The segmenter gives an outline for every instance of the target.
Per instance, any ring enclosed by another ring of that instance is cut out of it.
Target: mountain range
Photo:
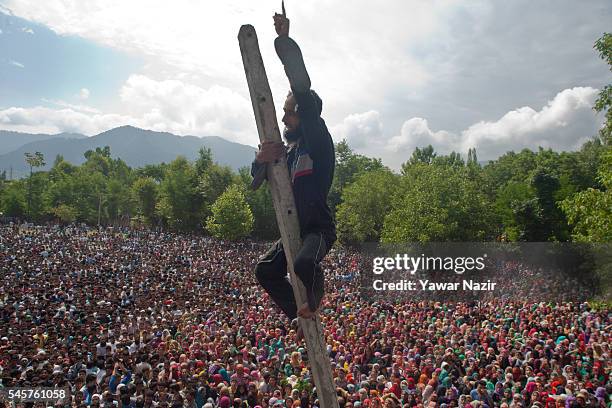
[[[8,177],[17,178],[29,175],[29,168],[24,159],[24,153],[38,151],[44,154],[46,165],[38,170],[49,170],[57,154],[62,155],[66,161],[78,165],[85,161],[84,152],[109,145],[112,157],[122,159],[130,166],[135,168],[149,164],[168,163],[181,154],[191,161],[196,158],[201,147],[207,147],[211,149],[214,161],[222,165],[226,165],[235,170],[244,166],[249,166],[254,157],[256,149],[250,146],[228,141],[220,137],[214,136],[197,137],[193,136],[178,136],[171,133],[146,130],[130,126],[121,126],[91,137],[72,133],[62,133],[53,135],[0,131],[0,172],[6,171]]]
[[[32,134],[10,131],[0,130],[0,155],[4,155],[18,149],[26,144],[50,139],[59,138],[71,139],[84,138],[87,136],[81,134],[73,133],[45,134]]]

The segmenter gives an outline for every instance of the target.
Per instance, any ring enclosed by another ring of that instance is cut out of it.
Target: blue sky
[[[315,88],[325,101],[323,115],[336,141],[345,137],[357,152],[378,157],[395,169],[409,157],[414,147],[432,144],[441,154],[476,147],[481,159],[491,159],[507,151],[541,146],[571,151],[597,132],[602,120],[591,109],[599,89],[611,81],[610,70],[591,47],[612,22],[612,2],[602,0],[577,3],[569,0],[512,1],[458,0],[390,0],[382,3],[360,0],[351,2],[320,0],[305,2],[286,0],[292,35],[301,46]],[[274,33],[271,16],[280,7],[277,0],[209,2],[146,0],[0,0],[0,129],[47,133],[70,131],[92,135],[123,124],[184,135],[216,135],[255,146],[258,139],[236,37],[241,24],[249,23],[255,26],[278,113],[288,85],[273,48]]]
[[[76,104],[84,101],[79,91],[84,88],[89,91],[88,103],[99,107],[112,106],[118,91],[130,74],[141,69],[143,62],[139,57],[72,35],[60,36],[42,24],[33,23],[21,18],[0,13],[0,56],[0,76],[2,83],[0,90],[0,108],[4,109],[13,106],[35,106],[42,103],[48,106],[55,106],[52,102],[43,101],[66,101]]]

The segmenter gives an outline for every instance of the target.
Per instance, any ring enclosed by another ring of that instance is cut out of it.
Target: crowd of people
[[[0,224],[0,379],[0,391],[16,387],[50,387],[68,390],[70,397],[54,406],[89,407],[308,408],[320,405],[309,369],[307,347],[297,336],[296,329],[270,301],[254,279],[254,264],[270,243],[222,241],[206,237],[130,229],[20,225]],[[447,302],[402,300],[389,302],[364,296],[356,278],[360,255],[341,249],[333,249],[325,260],[326,292],[320,314],[340,408],[384,408],[601,407],[610,407],[610,311],[584,302],[543,303],[535,299],[492,299],[485,302]]]

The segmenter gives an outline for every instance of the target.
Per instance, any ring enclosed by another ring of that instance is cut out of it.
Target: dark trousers
[[[255,268],[256,278],[273,300],[290,319],[295,319],[297,315],[297,307],[292,287],[288,279],[286,256],[280,239],[269,250],[258,262]],[[315,291],[315,285],[323,285],[323,274],[320,263],[329,250],[333,242],[323,233],[310,233],[304,236],[302,246],[297,255],[294,262],[294,271],[303,283],[307,291]]]

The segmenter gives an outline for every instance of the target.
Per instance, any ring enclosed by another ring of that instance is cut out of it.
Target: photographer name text
[[[373,288],[378,291],[457,291],[461,290],[466,291],[494,291],[496,287],[497,283],[490,280],[485,281],[465,280],[461,282],[430,282],[430,280],[420,279],[415,281],[411,280],[404,280],[393,282],[385,282],[381,280],[373,280]]]

